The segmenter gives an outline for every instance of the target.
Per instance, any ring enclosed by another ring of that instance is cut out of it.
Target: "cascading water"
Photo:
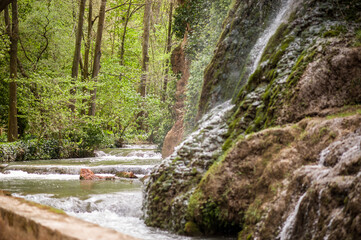
[[[226,134],[228,129],[226,122],[233,108],[229,100],[206,113],[200,121],[198,129],[187,137],[175,150],[175,152],[152,171],[151,176],[147,181],[144,193],[144,201],[143,205],[145,218],[148,223],[153,226],[162,226],[177,231],[184,228],[186,221],[186,213],[189,202],[189,198],[202,177],[222,152],[222,146],[226,138]],[[286,19],[295,0],[284,0],[271,24],[265,30],[261,35],[249,54],[245,71],[247,76],[242,77],[249,77],[255,70],[259,64],[263,52],[266,47],[269,40],[275,33],[278,28]],[[171,202],[170,207],[159,210],[158,204],[167,203]],[[174,192],[177,194],[169,194],[169,192]]]
[[[289,16],[290,10],[295,0],[283,0],[282,3],[280,10],[279,10],[277,15],[270,25],[262,34],[258,39],[256,43],[252,49],[249,56],[249,61],[252,65],[249,72],[253,73],[257,68],[260,62],[263,53],[267,45],[267,44],[271,38],[275,33],[279,26],[285,21],[287,16]]]
[[[297,0],[282,0],[281,5],[278,10],[275,16],[271,21],[270,25],[263,31],[250,51],[248,55],[244,65],[243,74],[241,78],[240,84],[245,84],[250,76],[255,72],[259,65],[261,61],[262,56],[266,48],[269,41],[276,32],[280,25],[286,21],[292,11],[291,11],[295,4]],[[240,86],[239,85],[234,94],[237,94]]]
[[[318,224],[322,221],[322,225],[326,225],[326,231],[323,239],[327,240],[330,236],[330,230],[333,226],[335,219],[339,218],[343,220],[342,214],[346,212],[343,206],[339,206],[331,211],[327,213],[327,218],[322,214],[321,210],[323,206],[322,199],[324,192],[329,191],[328,187],[332,187],[332,182],[339,177],[342,177],[345,187],[353,181],[357,181],[357,178],[361,176],[361,170],[359,167],[359,159],[361,159],[361,128],[359,130],[338,141],[333,142],[329,146],[322,150],[319,156],[319,160],[317,165],[312,165],[304,166],[300,169],[298,171],[299,176],[306,176],[310,179],[309,188],[315,188],[318,204],[313,203],[317,209],[313,224],[313,228],[316,229]],[[304,200],[308,193],[306,191],[299,199],[294,208],[288,215],[277,238],[280,240],[287,240],[294,239],[294,231],[297,221],[300,208],[302,204],[306,204]],[[306,211],[310,211],[308,207]]]
[[[290,238],[291,234],[292,231],[296,222],[296,218],[299,211],[300,206],[302,202],[302,201],[306,195],[306,193],[304,193],[299,199],[296,205],[294,210],[288,217],[285,223],[279,236],[280,240],[286,240]]]
[[[186,237],[174,235],[157,229],[147,227],[141,218],[142,214],[141,208],[142,202],[142,182],[137,179],[118,179],[110,181],[79,181],[79,168],[89,168],[104,176],[112,175],[113,171],[127,171],[138,170],[138,177],[148,174],[153,166],[161,161],[161,154],[155,152],[155,146],[129,146],[123,149],[109,149],[102,152],[97,152],[97,157],[93,158],[57,160],[48,160],[10,163],[0,174],[0,189],[10,191],[15,196],[64,210],[68,214],[81,219],[101,225],[141,239],[193,239]]]
[[[170,229],[174,230],[180,225],[184,225],[186,220],[184,214],[187,209],[188,202],[188,198],[194,189],[196,183],[195,179],[198,179],[205,173],[221,152],[221,146],[225,140],[225,136],[227,132],[228,128],[226,121],[234,106],[228,101],[208,111],[199,122],[198,129],[191,134],[176,148],[174,153],[163,161],[160,165],[154,168],[149,179],[145,182],[144,201],[143,206],[146,222],[160,214],[165,216],[160,219],[168,225]],[[168,208],[163,208],[162,211],[154,209],[159,209],[159,203],[153,201],[152,196],[157,195],[161,199],[166,198],[171,192],[176,192],[178,196],[173,198],[172,202]],[[171,222],[167,217],[171,216],[174,218]],[[158,178],[163,176],[161,182]]]

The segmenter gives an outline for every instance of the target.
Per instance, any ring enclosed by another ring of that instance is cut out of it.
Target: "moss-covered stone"
[[[179,153],[181,159],[162,165],[160,171],[153,173],[153,184],[147,185],[148,198],[152,217],[146,220],[147,224],[167,228],[179,232],[185,232],[185,226],[191,230],[195,225],[204,234],[239,234],[239,239],[251,239],[259,236],[263,239],[275,239],[284,220],[284,212],[288,211],[287,205],[277,200],[281,192],[286,190],[290,181],[294,184],[282,201],[295,202],[305,191],[302,186],[310,186],[310,177],[297,175],[295,171],[305,165],[315,164],[322,149],[342,136],[346,136],[359,122],[358,117],[352,116],[352,120],[344,120],[350,125],[346,127],[326,116],[331,115],[337,118],[345,104],[353,105],[361,103],[360,94],[361,90],[358,82],[361,77],[360,49],[351,47],[357,40],[357,31],[360,27],[358,14],[353,10],[349,10],[349,6],[360,7],[360,1],[326,1],[304,0],[294,7],[287,21],[279,27],[267,45],[256,71],[248,77],[246,66],[250,48],[261,31],[269,24],[268,20],[273,16],[271,5],[277,2],[241,1],[237,0],[225,23],[223,32],[214,57],[205,73],[205,79],[200,107],[200,116],[219,101],[229,96],[230,89],[235,90],[233,101],[236,107],[233,114],[228,120],[229,129],[222,147],[222,155],[212,159],[212,166],[206,161],[206,171],[198,171],[201,161],[194,166],[187,163],[200,159],[187,150]],[[266,10],[264,16],[259,15],[256,3],[263,3]],[[351,163],[345,174],[353,174],[359,165]],[[316,199],[317,186],[307,193],[307,198]],[[345,195],[335,191],[335,195],[340,194],[337,204],[344,204]],[[184,164],[186,170],[177,173],[177,164]],[[264,26],[256,27],[259,19],[267,19]],[[166,211],[158,205],[172,205]],[[355,14],[355,17],[346,17],[344,13]],[[329,223],[329,219],[322,219],[323,223]],[[277,201],[279,210],[272,203]],[[341,131],[333,131],[334,127]],[[165,184],[167,191],[163,191]],[[294,125],[284,126],[290,123]]]
[[[187,235],[192,236],[197,236],[202,235],[202,234],[198,227],[194,222],[188,221],[185,225],[184,231]]]

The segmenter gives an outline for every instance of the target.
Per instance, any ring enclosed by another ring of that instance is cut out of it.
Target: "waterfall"
[[[144,191],[143,206],[144,218],[147,219],[161,218],[168,221],[164,224],[168,224],[170,229],[180,224],[185,224],[185,215],[178,209],[187,209],[188,199],[199,180],[217,158],[222,151],[221,147],[225,140],[228,129],[226,122],[234,106],[228,101],[211,110],[203,116],[198,125],[198,129],[191,134],[176,148],[174,153],[163,161],[159,166],[155,167],[151,174],[151,177],[146,180]],[[152,201],[155,193],[160,198],[167,197],[167,192],[169,188],[180,189],[177,192],[177,197],[174,197],[169,208],[164,208],[160,211],[157,202]],[[159,182],[159,177],[164,173],[162,181]],[[171,216],[172,219],[167,219],[163,216]],[[190,183],[184,188],[184,182]]]
[[[300,206],[307,192],[300,197],[296,205],[294,210],[288,217],[278,237],[281,240],[288,240],[292,234],[293,229],[296,222],[296,218],[298,214]]]
[[[275,33],[279,27],[286,19],[289,13],[294,0],[286,0],[288,1],[283,0],[282,5],[277,15],[270,26],[268,27],[258,39],[256,43],[252,49],[250,53],[250,62],[254,64],[252,66],[249,72],[253,73],[257,68],[260,62],[263,53],[270,39]]]

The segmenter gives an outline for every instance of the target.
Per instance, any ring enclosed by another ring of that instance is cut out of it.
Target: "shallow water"
[[[155,165],[161,162],[161,155],[155,152],[155,147],[147,145],[134,147],[128,146],[124,149],[107,149],[97,153],[98,157],[78,159],[48,160],[10,163],[4,170],[7,174],[0,173],[0,189],[12,192],[14,196],[22,197],[28,200],[51,206],[63,210],[68,214],[135,237],[148,240],[161,239],[167,240],[174,239],[190,240],[197,239],[227,239],[225,238],[193,238],[175,235],[155,228],[150,228],[145,225],[142,219],[142,182],[138,179],[119,179],[108,181],[103,180],[95,181],[79,181],[79,172],[81,168],[89,168],[102,175],[111,175],[117,170],[134,170],[139,177],[148,174]]]

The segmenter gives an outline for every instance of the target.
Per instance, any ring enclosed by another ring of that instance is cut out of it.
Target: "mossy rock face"
[[[226,137],[227,129],[226,120],[230,114],[233,107],[226,103],[219,107],[213,112],[204,116],[201,127],[184,141],[174,154],[165,160],[153,170],[149,178],[145,181],[143,209],[145,213],[145,221],[147,225],[157,227],[169,229],[181,233],[187,233],[191,235],[192,225],[185,227],[187,220],[187,210],[189,202],[189,198],[204,174],[221,153],[221,147]]]
[[[353,47],[359,41],[358,32],[361,28],[358,12],[348,9],[352,7],[361,9],[361,2],[356,0],[344,1],[324,1],[308,0],[298,1],[289,15],[288,21],[281,25],[266,46],[259,65],[255,72],[248,78],[245,66],[252,45],[274,15],[273,6],[279,6],[280,1],[241,1],[237,0],[227,19],[214,57],[205,72],[205,79],[200,106],[200,116],[207,111],[218,102],[230,97],[230,89],[235,90],[233,102],[236,106],[233,114],[228,120],[228,130],[217,143],[218,149],[217,154],[203,158],[198,154],[203,145],[199,141],[195,144],[183,145],[176,155],[166,161],[153,172],[145,187],[145,220],[148,225],[169,229],[179,233],[191,232],[194,226],[205,235],[222,234],[239,235],[239,239],[257,238],[268,239],[276,239],[289,210],[286,203],[291,202],[293,207],[305,190],[302,186],[311,186],[313,180],[304,175],[298,176],[295,172],[304,165],[315,164],[318,160],[320,152],[332,142],[345,136],[361,124],[359,117],[352,116],[341,121],[322,117],[340,112],[345,104],[353,105],[361,103],[361,48]],[[349,192],[337,198],[337,203],[349,205],[351,197]],[[358,163],[353,163],[343,174],[354,174],[358,167]],[[260,3],[264,8],[264,14],[258,15]],[[286,196],[279,196],[280,192],[288,190]],[[258,25],[260,19],[265,20],[265,25]],[[307,199],[315,199],[311,192]],[[283,127],[276,127],[291,123],[297,123]],[[322,120],[308,119],[317,116]],[[319,193],[318,188],[314,186],[315,191]],[[331,219],[324,219],[328,224]],[[340,131],[330,131],[334,128]]]
[[[205,71],[204,78],[204,82],[199,107],[200,115],[202,115],[218,103],[231,98],[238,83],[240,78],[244,74],[243,70],[248,61],[248,56],[257,39],[264,29],[271,24],[271,19],[276,15],[276,10],[281,4],[282,0],[264,0],[258,1],[252,0],[247,2],[238,0],[235,1],[227,19],[224,22],[224,28],[217,46],[214,56]]]
[[[360,67],[360,49],[351,48],[349,43],[358,42],[358,31],[360,22],[352,20],[345,20],[344,12],[351,6],[361,9],[361,3],[356,1],[342,2],[338,5],[332,1],[322,2],[311,0],[304,0],[298,4],[290,15],[289,22],[281,24],[276,32],[269,41],[261,58],[261,62],[256,71],[252,74],[239,92],[235,95],[234,100],[238,108],[230,121],[228,147],[230,142],[242,133],[249,133],[280,124],[298,121],[307,116],[324,115],[323,111],[328,112],[326,109],[341,107],[346,104],[358,104],[361,100],[357,94],[360,90],[360,85],[354,85],[361,78]],[[256,96],[253,101],[249,101],[249,96]],[[240,78],[240,84],[246,80]]]
[[[341,216],[361,215],[350,203],[351,197],[355,203],[361,199],[355,195],[361,185],[354,184],[360,179],[359,173],[361,164],[361,152],[352,150],[361,141],[361,116],[357,111],[353,111],[350,116],[331,118],[307,118],[296,124],[267,129],[247,136],[234,144],[223,157],[220,162],[215,163],[204,176],[192,195],[188,209],[188,219],[196,224],[203,233],[210,234],[235,234],[239,232],[239,239],[247,239],[251,236],[261,239],[276,239],[285,222],[295,207],[299,198],[305,193],[304,203],[300,210],[298,230],[292,233],[292,239],[301,239],[304,234],[316,234],[321,240],[325,235],[324,227],[331,223],[333,215],[329,215],[333,210],[340,208],[337,212]],[[358,232],[346,223],[342,223],[342,228],[349,230],[336,232],[341,236],[357,236]],[[321,151],[325,153],[325,165],[328,169],[318,166]],[[318,222],[318,210],[322,219],[317,230],[308,227]],[[339,153],[341,149],[351,154],[346,157]],[[345,211],[348,208],[352,208],[353,213]],[[325,171],[332,173],[332,178]],[[334,136],[333,131],[339,133]],[[337,164],[333,162],[336,158]]]

